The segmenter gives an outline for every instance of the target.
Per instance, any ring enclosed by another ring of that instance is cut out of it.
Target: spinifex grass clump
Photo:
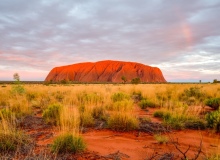
[[[133,101],[131,100],[123,99],[125,100],[117,101],[107,107],[108,110],[115,111],[132,111],[133,109]]]
[[[159,110],[154,113],[154,117],[162,118],[165,125],[169,126],[174,129],[183,129],[187,128],[192,129],[204,129],[206,128],[206,124],[203,120],[193,116],[187,115],[187,114],[183,112],[179,112],[161,111]]]
[[[87,105],[87,104],[89,105],[94,104],[92,105],[97,105],[103,102],[103,95],[100,94],[95,92],[89,93],[88,93],[84,91],[85,92],[81,92],[76,95],[77,96],[78,104],[81,105]]]
[[[86,110],[85,111],[80,113],[80,118],[81,126],[86,127],[93,127],[95,123],[94,119],[92,115],[92,110],[88,109]]]
[[[82,138],[81,136],[72,134],[70,133],[66,133],[62,134],[55,139],[51,147],[52,152],[61,153],[76,153],[84,151],[86,147],[85,143]]]
[[[216,132],[220,132],[220,110],[216,111],[215,111],[207,114],[206,116],[206,120],[208,124],[208,127],[213,128]]]
[[[206,97],[206,93],[201,90],[201,88],[197,87],[190,87],[189,89],[185,89],[184,92],[179,95],[179,100],[183,101],[189,105],[194,105],[200,103],[202,103]]]
[[[43,117],[46,122],[46,123],[55,125],[59,125],[59,121],[61,108],[61,105],[57,104],[52,104],[48,106],[48,108],[43,111]]]
[[[22,85],[20,81],[20,77],[18,73],[15,73],[13,76],[13,77],[15,81],[14,80],[14,85],[12,86],[12,90],[11,90],[13,94],[21,94],[25,93],[25,89],[23,85]]]
[[[4,119],[8,120],[12,120],[15,116],[15,114],[10,110],[8,109],[10,108],[4,108],[0,110],[0,120]]]
[[[126,94],[121,92],[117,92],[119,93],[114,93],[111,97],[112,101],[115,102],[119,101],[128,100],[130,99],[129,95]]]
[[[132,94],[132,96],[131,96],[135,103],[136,103],[142,100],[143,99],[144,99],[141,91],[133,91]]]
[[[5,152],[14,151],[19,147],[24,145],[28,143],[28,139],[26,135],[22,132],[17,130],[16,125],[16,119],[14,115],[13,115],[9,112],[5,110],[4,110],[0,112],[0,151]]]
[[[219,110],[220,102],[220,98],[210,98],[206,100],[205,103],[206,105],[212,108],[217,110],[218,108]]]
[[[65,106],[61,108],[59,120],[59,125],[60,129],[62,132],[66,132],[73,131],[74,133],[78,133],[79,132],[80,120],[80,115],[77,107],[73,106]]]
[[[16,117],[19,118],[24,116],[29,115],[32,113],[32,108],[30,107],[28,102],[25,96],[20,95],[11,96],[14,97],[7,102],[9,102],[9,106],[10,112],[11,110],[14,114],[15,112]]]
[[[4,132],[0,131],[0,151],[8,152],[9,151],[14,151],[16,150],[18,146],[20,146],[24,145],[28,143],[28,139],[26,135],[24,133],[17,131]]]
[[[154,103],[149,99],[143,99],[139,102],[139,106],[143,109],[144,109],[148,108],[146,107],[155,108],[157,105]]]
[[[94,107],[92,111],[92,114],[93,118],[100,120],[106,120],[107,118],[107,114],[106,109],[102,106],[97,106],[99,107]]]
[[[107,123],[109,128],[117,131],[128,131],[137,129],[139,126],[139,122],[137,118],[130,113],[118,112],[119,113],[115,112],[117,113],[112,114],[108,120]]]
[[[167,136],[159,134],[155,134],[154,137],[156,141],[160,144],[164,144],[168,142],[169,140],[169,138]]]

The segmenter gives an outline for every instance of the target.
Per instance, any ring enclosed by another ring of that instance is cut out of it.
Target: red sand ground
[[[169,142],[166,144],[159,144],[154,138],[154,137],[146,133],[141,133],[139,137],[137,137],[137,133],[133,132],[127,133],[120,133],[107,130],[103,130],[97,131],[94,130],[87,133],[83,134],[83,136],[88,146],[88,150],[97,152],[101,155],[105,156],[119,151],[125,155],[120,158],[127,159],[139,160],[148,158],[154,153],[162,154],[168,152],[168,153],[172,152],[173,153],[182,155],[175,148],[173,144]],[[205,153],[211,152],[220,153],[220,146],[219,148],[220,140],[220,135],[213,134],[206,131],[183,130],[185,131],[179,131],[173,132],[168,135],[176,141],[177,137],[180,145],[179,147],[184,153],[191,144],[191,147],[187,155],[187,156],[194,157],[194,154],[196,154],[200,145],[201,137],[202,139],[202,151]]]
[[[185,152],[189,146],[191,146],[189,150],[186,155],[193,158],[197,152],[202,138],[202,152],[200,155],[200,160],[206,153],[220,153],[220,134],[216,134],[211,131],[207,130],[203,131],[193,130],[173,131],[165,135],[172,139],[166,144],[160,144],[155,140],[153,136],[147,133],[138,133],[137,131],[129,132],[121,133],[123,132],[116,132],[109,130],[93,130],[88,131],[82,135],[87,145],[87,153],[89,153],[89,157],[93,157],[93,152],[97,157],[97,154],[103,158],[97,158],[100,159],[114,159],[110,156],[113,154],[117,154],[122,159],[127,159],[138,160],[145,159],[153,155],[162,155],[165,153],[171,153],[175,154],[175,159],[180,159],[182,156],[180,152],[175,148],[174,144],[177,144],[177,138],[179,143],[178,147],[181,151]],[[34,129],[28,128],[27,133],[35,136],[36,145],[35,149],[35,153],[39,153],[45,150],[48,150],[48,144],[51,144],[53,140],[59,133],[53,129],[55,128],[48,128],[42,124],[42,119],[36,119],[41,117],[41,114],[37,114],[32,118],[33,120],[32,125]],[[136,113],[142,117],[150,117],[153,121],[160,122],[160,120],[155,118],[152,119],[152,115],[155,109],[151,109],[147,112],[142,110],[137,109]],[[79,159],[84,159],[85,156],[80,155]],[[37,130],[35,126],[41,126]],[[90,160],[91,158],[85,158]]]
[[[201,139],[202,141],[202,152],[204,152],[200,154],[200,159],[204,158],[204,154],[211,153],[220,153],[220,134],[216,134],[211,131],[207,130],[204,131],[192,130],[173,131],[165,135],[171,139],[167,144],[160,144],[155,140],[154,136],[147,133],[130,132],[128,133],[116,132],[108,130],[93,130],[83,134],[83,136],[88,146],[88,150],[98,152],[100,155],[105,156],[114,153],[118,152],[123,153],[121,156],[122,159],[129,159],[138,160],[145,159],[155,154],[174,153],[179,160],[183,155],[177,150],[172,142],[176,142],[178,141],[180,145],[177,147],[184,152],[188,149],[189,145],[191,146],[189,150],[186,155],[190,157],[194,157],[197,153],[200,146]],[[146,117],[151,119],[151,121],[161,123],[161,120],[153,117],[153,114],[157,109],[152,108],[147,110],[142,110],[138,107],[136,107],[135,112],[138,116],[142,117]]]

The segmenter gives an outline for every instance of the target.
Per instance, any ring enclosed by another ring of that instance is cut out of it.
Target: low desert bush
[[[114,93],[111,97],[112,101],[115,102],[119,101],[128,100],[130,99],[129,95],[126,94],[121,92],[117,92],[119,93]]]
[[[31,107],[30,107],[28,102],[26,98],[24,97],[26,96],[19,95],[15,95],[17,96],[12,96],[14,97],[7,102],[9,102],[9,106],[10,112],[11,110],[14,114],[15,112],[16,117],[19,118],[23,117],[24,116],[29,115],[33,112],[32,111]]]
[[[133,101],[125,99],[123,100],[114,102],[113,104],[108,106],[107,109],[111,110],[112,111],[132,111],[133,109]]]
[[[59,102],[63,102],[62,101],[64,98],[64,93],[63,93],[59,91],[58,91],[55,93],[54,94],[55,99]]]
[[[206,128],[206,124],[203,120],[196,117],[194,117],[181,113],[172,113],[168,111],[157,111],[155,112],[154,113],[154,117],[162,118],[165,125],[169,126],[174,129],[186,129],[184,128],[193,129],[204,129]]]
[[[195,118],[190,118],[192,119],[188,118],[185,122],[185,125],[184,123],[185,128],[199,130],[197,129],[202,130],[206,129],[206,127],[207,125],[205,121],[199,118],[193,117]]]
[[[169,138],[167,136],[159,134],[155,134],[154,137],[156,141],[160,144],[164,144],[168,142],[169,140]]]
[[[203,102],[206,97],[205,91],[204,93],[201,89],[202,88],[196,87],[191,87],[189,88],[184,90],[183,93],[182,92],[179,96],[179,100],[186,102],[189,105],[195,105],[195,104]]]
[[[132,100],[133,98],[134,102],[138,102],[142,100],[143,98],[142,92],[140,91],[136,92],[135,90],[132,94]]]
[[[208,127],[213,128],[216,132],[220,132],[220,110],[216,111],[214,111],[210,113],[209,112],[206,116],[206,119]]]
[[[36,99],[38,96],[38,94],[33,92],[28,92],[27,94],[26,92],[26,97],[29,102],[35,100],[36,100]]]
[[[4,119],[9,120],[9,121],[13,119],[14,116],[15,118],[15,115],[12,111],[7,108],[4,108],[0,110],[0,120]]]
[[[153,115],[155,117],[161,118],[165,120],[172,118],[171,117],[171,113],[169,112],[167,112],[159,110],[160,111],[155,111]]]
[[[95,122],[94,123],[94,119],[92,115],[92,112],[85,111],[81,113],[80,114],[80,122],[81,126],[86,127],[93,127]]]
[[[74,135],[70,133],[65,133],[61,135],[56,138],[55,139],[52,144],[51,147],[52,152],[59,153],[76,153],[84,151],[86,147],[86,145],[82,138],[78,135]]]
[[[212,108],[217,110],[218,108],[219,110],[220,102],[220,98],[209,98],[211,99],[207,99],[205,102],[206,105]]]
[[[59,125],[59,121],[61,108],[61,105],[57,104],[52,104],[48,106],[48,108],[43,111],[43,119],[44,119],[46,123],[54,125]]]
[[[76,94],[79,105],[87,105],[87,104],[91,105],[91,104],[93,105],[97,105],[103,102],[103,96],[100,94],[95,92],[89,93],[85,92],[81,92],[77,94],[77,96]]]
[[[21,94],[25,93],[25,89],[24,86],[23,86],[19,84],[17,86],[17,84],[13,86],[12,87],[11,92],[14,94]]]
[[[66,107],[62,107],[60,112],[59,123],[61,131],[67,132],[72,131],[75,133],[79,132],[80,120],[80,115],[77,107],[71,106],[64,106]]]
[[[16,127],[16,120],[15,115],[10,112],[9,110],[4,110],[3,108],[0,113],[0,153],[1,151],[4,152],[15,151],[18,147],[18,146],[20,147],[28,143],[28,136],[26,136],[23,132],[19,131]]]
[[[14,151],[16,150],[18,146],[20,146],[24,145],[28,143],[28,137],[23,133],[18,131],[8,132],[5,133],[5,132],[0,131],[0,151]]]
[[[219,153],[216,153],[206,156],[205,160],[219,160],[220,158],[220,154]]]
[[[155,108],[157,105],[150,100],[148,99],[143,99],[139,102],[139,106],[143,109],[144,109],[148,108],[146,107]]]
[[[107,116],[106,109],[102,106],[97,106],[99,107],[94,107],[92,111],[92,114],[93,118],[101,120],[106,120]]]
[[[120,131],[128,131],[136,129],[139,127],[139,122],[137,118],[129,113],[119,112],[115,112],[117,113],[113,113],[109,118],[107,122],[109,128],[113,130]]]

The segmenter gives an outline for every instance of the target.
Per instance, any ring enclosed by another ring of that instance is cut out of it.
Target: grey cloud
[[[52,1],[47,0],[31,1],[24,0],[12,2],[5,0],[0,2],[0,33],[1,37],[0,42],[0,66],[27,68],[32,68],[45,71],[50,69],[55,66],[69,64],[84,61],[95,61],[105,59],[110,59],[131,61],[135,61],[151,65],[159,66],[164,70],[166,75],[170,74],[165,66],[170,66],[170,64],[176,64],[184,62],[189,63],[185,57],[188,54],[202,55],[202,52],[207,52],[214,60],[219,50],[220,23],[218,20],[218,12],[220,8],[220,2],[216,0],[195,0],[188,3],[183,0],[177,0],[165,1],[157,0],[153,1],[137,0],[110,0],[112,1],[105,0],[101,1],[95,0],[91,1],[87,0],[63,1],[58,0]],[[215,70],[218,65],[218,60],[212,64],[200,65],[196,64],[191,68],[201,70],[205,67],[211,70]],[[14,61],[6,57],[16,55]],[[181,71],[181,65],[175,69]]]

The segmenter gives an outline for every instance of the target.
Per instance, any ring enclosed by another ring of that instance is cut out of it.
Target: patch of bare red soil
[[[87,146],[89,151],[94,151],[105,157],[112,154],[119,153],[121,154],[120,159],[135,159],[139,160],[149,158],[155,155],[155,159],[156,159],[162,156],[169,156],[166,154],[172,154],[172,156],[178,159],[182,158],[183,156],[178,149],[184,152],[189,148],[189,150],[186,154],[187,157],[194,158],[195,155],[199,153],[199,158],[204,158],[206,153],[220,153],[220,136],[210,132],[206,131],[199,131],[191,130],[177,131],[166,134],[170,140],[165,144],[160,144],[155,140],[153,136],[146,133],[131,132],[127,133],[116,132],[107,130],[102,130],[98,131],[94,130],[83,134],[83,136],[88,146]],[[200,154],[199,152],[200,148],[201,150]]]

